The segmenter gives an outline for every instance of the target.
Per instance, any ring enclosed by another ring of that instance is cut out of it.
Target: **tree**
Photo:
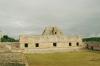
[[[1,42],[18,42],[18,40],[15,40],[15,39],[8,36],[9,35],[5,35],[1,38]]]
[[[100,42],[100,37],[93,37],[89,38],[83,38],[83,41],[86,42],[91,41],[95,41]]]

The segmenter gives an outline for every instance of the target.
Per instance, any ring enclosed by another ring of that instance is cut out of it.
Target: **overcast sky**
[[[0,0],[0,30],[5,33],[6,33],[11,36],[15,37],[21,34],[31,34],[36,35],[41,34],[45,26],[55,26],[55,25],[59,27],[59,28],[63,30],[66,35],[74,35],[91,36],[100,36],[100,0]]]

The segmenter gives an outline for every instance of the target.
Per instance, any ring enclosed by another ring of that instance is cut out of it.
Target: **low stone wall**
[[[23,49],[23,51],[21,52],[26,53],[49,53],[62,52],[67,52],[76,51],[80,51],[84,49],[81,47],[70,47],[68,48],[51,48],[39,49]]]
[[[93,42],[85,42],[86,46],[87,49],[96,50],[100,50],[100,42],[95,42],[91,41]]]
[[[0,63],[0,66],[27,66],[25,64],[13,63]]]
[[[23,48],[25,49],[21,48],[20,47],[20,43],[18,42],[4,42],[0,43],[0,52],[15,52],[28,53],[46,53],[59,52],[63,52],[76,51],[81,51],[79,50],[83,48],[83,46],[76,46],[78,47],[72,46],[63,47],[59,47],[45,48]]]
[[[20,47],[20,46],[19,42],[0,42],[0,52],[21,52]]]
[[[28,66],[28,62],[27,64],[25,57],[24,56],[24,54],[20,53],[6,53],[2,52],[4,53],[0,53],[0,66]]]

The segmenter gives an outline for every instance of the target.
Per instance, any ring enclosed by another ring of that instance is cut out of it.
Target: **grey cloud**
[[[82,34],[84,36],[88,36],[94,34],[98,34],[99,36],[100,30],[96,28],[100,28],[99,26],[100,22],[100,0],[0,0],[0,30],[7,33],[12,36],[17,36],[21,33],[34,34],[41,34],[42,31],[45,26],[52,25],[56,25],[61,28],[64,32],[66,34]]]

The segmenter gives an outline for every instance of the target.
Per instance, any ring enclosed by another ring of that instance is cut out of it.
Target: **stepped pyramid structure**
[[[27,53],[38,52],[38,50],[42,52],[41,50],[44,49],[56,49],[54,48],[59,49],[62,48],[70,50],[74,50],[78,48],[82,48],[83,46],[83,45],[81,37],[77,36],[68,36],[64,35],[62,31],[56,27],[52,26],[54,27],[46,27],[43,32],[42,35],[30,35],[32,36],[26,35],[21,35],[20,38],[20,47],[23,51],[23,52]],[[58,51],[60,50],[56,50]]]
[[[56,27],[46,27],[43,32],[42,35],[63,35],[63,32],[59,29]]]

